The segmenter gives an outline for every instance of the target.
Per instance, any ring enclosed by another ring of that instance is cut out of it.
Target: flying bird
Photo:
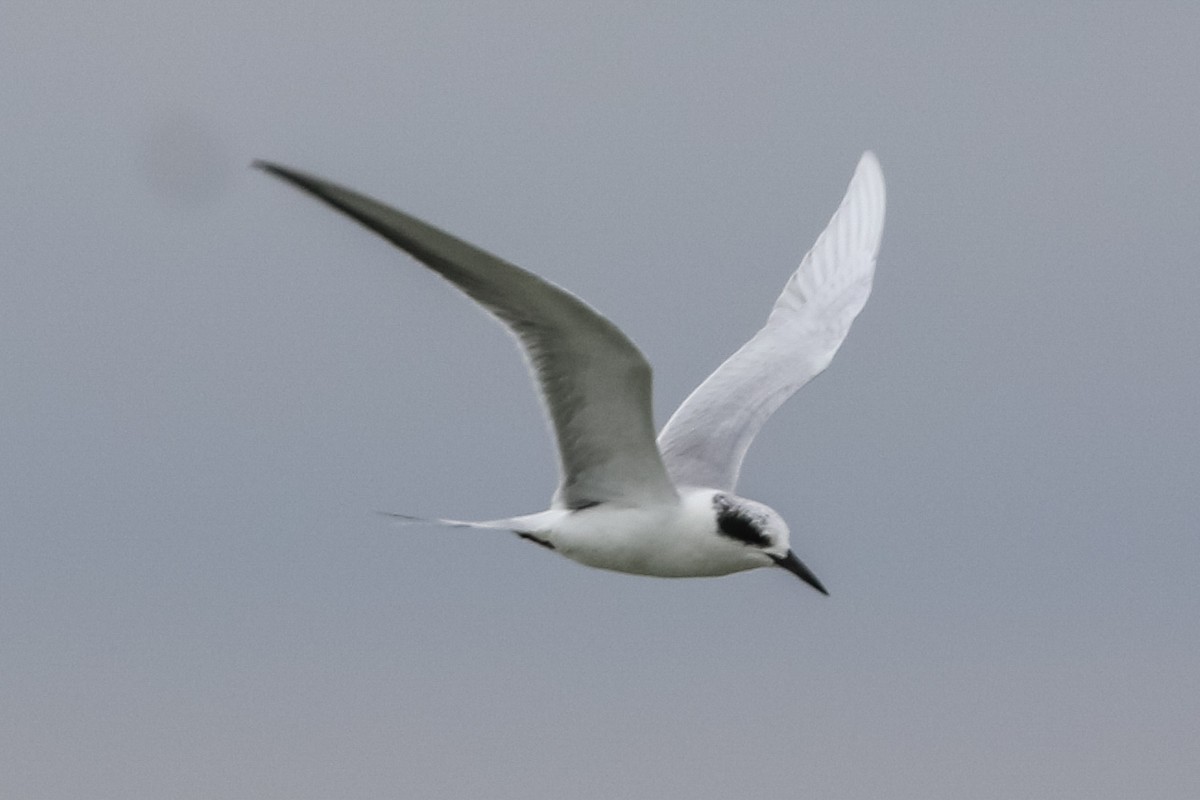
[[[489,521],[424,520],[441,524],[509,531],[585,565],[628,573],[666,577],[718,576],[765,566],[782,566],[825,595],[828,591],[790,547],[789,529],[780,514],[764,504],[734,494],[740,468],[750,443],[766,420],[787,398],[828,366],[870,294],[885,216],[885,185],[877,158],[868,151],[861,157],[841,204],[776,301],[763,328],[694,390],[655,437],[651,406],[651,368],[641,351],[611,322],[566,290],[418,219],[337,184],[276,164],[258,161],[254,165],[304,191],[373,230],[457,287],[505,324],[523,348],[554,431],[558,451],[560,482],[547,511]]]

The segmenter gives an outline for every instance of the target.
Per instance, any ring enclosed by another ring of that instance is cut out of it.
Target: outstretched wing
[[[640,503],[673,501],[677,496],[655,444],[651,405],[651,369],[640,351],[616,326],[567,292],[534,275],[400,211],[333,183],[270,163],[258,162],[254,165],[304,190],[384,237],[459,288],[504,323],[518,339],[536,377],[556,437],[560,461],[560,484],[554,500],[556,507],[577,508],[604,502]]]
[[[764,327],[715,371],[681,405],[662,430],[658,442],[669,473],[676,484],[733,491],[746,450],[765,421],[791,395],[828,366],[869,296],[884,223],[885,187],[880,165],[872,152],[863,154],[839,208],[789,281],[774,306]]]

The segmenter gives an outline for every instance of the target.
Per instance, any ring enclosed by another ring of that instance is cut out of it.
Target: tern
[[[837,211],[785,285],[764,326],[688,396],[656,438],[651,410],[652,370],[643,354],[613,323],[566,290],[420,220],[335,183],[273,163],[256,161],[254,165],[323,201],[394,244],[458,288],[502,322],[517,339],[535,379],[557,443],[560,481],[548,511],[487,521],[430,520],[394,514],[404,519],[512,532],[582,564],[620,572],[663,577],[719,576],[766,566],[782,566],[824,595],[827,589],[791,549],[789,529],[779,512],[734,493],[744,455],[761,426],[784,401],[828,366],[870,294],[885,216],[885,185],[877,158],[869,151],[862,156]]]

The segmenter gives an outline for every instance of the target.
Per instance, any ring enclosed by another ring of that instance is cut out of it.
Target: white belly
[[[538,533],[562,555],[589,566],[628,573],[665,577],[718,576],[772,564],[770,558],[758,550],[717,533],[710,492],[685,495],[680,504],[633,508],[623,508],[604,505],[579,511],[551,511],[541,515],[544,526]]]

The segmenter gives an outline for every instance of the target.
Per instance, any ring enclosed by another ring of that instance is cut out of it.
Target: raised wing
[[[641,503],[673,501],[677,497],[655,444],[651,405],[651,369],[639,349],[614,325],[567,291],[419,220],[358,193],[326,181],[270,163],[256,162],[256,166],[306,191],[390,241],[462,290],[505,324],[518,339],[538,381],[540,393],[554,428],[560,459],[560,484],[553,503],[558,507],[579,508],[603,502]]]
[[[729,358],[686,399],[665,426],[657,440],[669,473],[676,484],[733,491],[745,453],[762,425],[785,400],[828,366],[870,293],[885,215],[885,184],[876,156],[867,151],[861,158],[840,206],[786,285],[762,330]]]

